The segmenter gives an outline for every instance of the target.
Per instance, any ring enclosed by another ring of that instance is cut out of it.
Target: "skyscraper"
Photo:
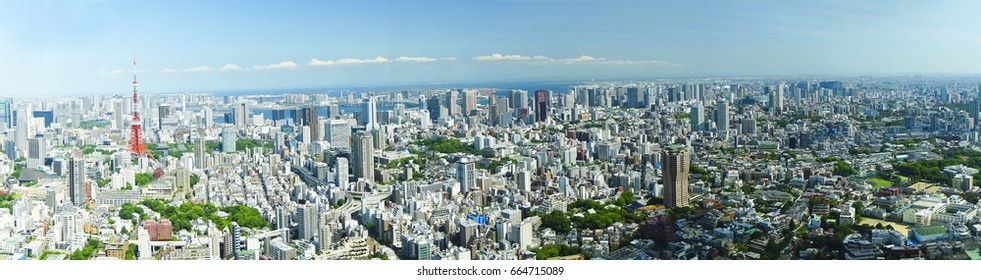
[[[429,111],[430,117],[432,121],[437,121],[443,117],[445,110],[442,106],[437,95],[433,95],[426,103],[426,107],[425,108]]]
[[[464,98],[463,107],[463,115],[469,116],[473,114],[476,109],[477,92],[473,90],[465,90],[463,93],[463,100]]]
[[[456,179],[460,184],[460,188],[461,192],[466,193],[472,191],[476,189],[476,180],[475,163],[470,160],[470,158],[462,158],[456,165]]]
[[[31,119],[33,114],[30,108],[18,110],[16,117],[16,128],[15,143],[18,149],[24,151],[28,150],[28,139],[33,135],[30,135],[30,127]]]
[[[777,85],[775,89],[770,88],[768,96],[769,96],[768,104],[769,108],[768,108],[771,114],[778,115],[782,113],[784,104],[784,93],[785,83],[781,82],[781,83]]]
[[[205,153],[206,147],[204,139],[200,138],[196,138],[194,142],[194,167],[198,169],[205,169]]]
[[[446,93],[444,97],[445,101],[444,100],[445,105],[448,109],[448,113],[451,117],[460,113],[459,105],[457,103],[458,95],[461,90],[457,89],[458,90],[451,90]]]
[[[44,159],[46,155],[47,149],[46,142],[43,137],[38,137],[36,138],[32,138],[28,140],[28,148],[27,167],[33,169],[41,169],[44,165]]]
[[[691,129],[693,132],[702,130],[702,126],[704,122],[704,106],[700,103],[692,108],[689,116],[691,124]]]
[[[327,127],[326,140],[330,142],[331,147],[347,148],[351,147],[351,129],[350,122],[343,120],[336,119],[332,119],[327,122]]]
[[[9,129],[13,127],[12,118],[11,103],[12,105],[11,99],[4,99],[0,101],[0,129],[4,130]]]
[[[76,206],[81,206],[86,202],[87,198],[84,186],[85,178],[85,168],[84,161],[79,154],[72,153],[69,158],[68,171],[68,176],[67,189],[69,194],[69,198],[72,204]]]
[[[233,153],[236,151],[237,133],[235,128],[226,126],[222,128],[221,133],[222,151],[228,153]]]
[[[643,98],[640,91],[638,87],[630,87],[626,89],[627,99],[627,106],[623,107],[637,108],[642,107],[643,103]]]
[[[549,103],[549,92],[546,90],[539,90],[535,92],[535,117],[536,122],[543,122],[548,119]]]
[[[302,111],[303,124],[310,128],[310,139],[314,141],[320,140],[320,133],[321,125],[319,124],[318,113],[317,108],[313,107],[309,107],[307,108],[303,108]]]
[[[299,226],[298,229],[298,237],[303,240],[312,240],[315,234],[319,234],[318,224],[319,226],[319,213],[316,204],[309,202],[297,208],[297,218]]]
[[[335,182],[342,190],[347,188],[349,181],[349,162],[347,158],[341,157],[336,157],[335,162]]]
[[[729,116],[729,103],[721,99],[716,105],[715,114],[715,118],[717,133],[720,137],[724,138],[728,136]]]
[[[365,126],[367,130],[377,129],[380,127],[377,121],[377,112],[375,100],[375,96],[369,96],[365,101],[364,105],[365,107],[363,111],[364,116],[365,120]]]
[[[517,112],[522,109],[528,109],[528,92],[523,90],[513,90],[509,93],[511,94],[510,98],[511,106],[515,112]]]
[[[363,178],[368,182],[374,183],[374,177],[373,140],[370,133],[364,131],[360,131],[353,136],[352,158],[353,164],[353,171],[355,178]]]
[[[686,147],[682,145],[670,145],[662,156],[663,163],[662,168],[664,183],[663,193],[665,204],[668,208],[681,207],[688,206],[688,198],[689,162],[690,158]]]
[[[978,122],[981,121],[981,108],[981,97],[978,97],[974,99],[970,102],[969,110],[970,108],[970,118],[974,119],[975,127],[978,127]]]

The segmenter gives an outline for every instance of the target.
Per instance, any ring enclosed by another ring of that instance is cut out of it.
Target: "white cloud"
[[[214,70],[206,66],[196,66],[198,67],[193,67],[184,69],[183,72],[193,73],[198,72],[209,72]]]
[[[582,56],[576,58],[562,59],[563,62],[568,63],[586,62],[595,61],[604,61],[607,59],[603,58],[598,58],[586,55],[580,55]]]
[[[292,61],[283,61],[275,64],[265,65],[257,65],[252,67],[253,69],[260,70],[269,70],[282,69],[295,68],[299,66],[294,62]]]
[[[329,60],[312,59],[307,65],[312,66],[326,66],[346,64],[369,64],[386,63],[391,61],[385,57],[377,56],[372,59],[364,59],[346,58],[335,60],[337,61]]]
[[[178,72],[178,70],[170,68],[165,68],[161,71],[164,73],[174,73]]]
[[[454,61],[458,60],[454,57],[447,57],[443,58],[439,58],[440,61]]]
[[[518,61],[539,60],[547,60],[550,58],[543,56],[539,55],[533,56],[511,55],[504,55],[497,53],[491,55],[479,56],[472,58],[476,61],[498,61],[507,60]]]
[[[221,71],[238,71],[243,69],[239,66],[235,64],[227,64],[218,69]]]
[[[325,66],[337,64],[333,61],[327,60],[327,61],[316,59],[311,59],[311,61],[306,65],[313,66]]]
[[[431,62],[439,60],[437,58],[423,57],[408,57],[402,56],[397,58],[396,57],[395,61],[402,62]]]
[[[342,59],[337,60],[336,64],[357,64],[380,63],[384,63],[389,62],[389,60],[385,58],[380,56],[376,56],[375,58],[371,59],[354,59],[350,58]]]

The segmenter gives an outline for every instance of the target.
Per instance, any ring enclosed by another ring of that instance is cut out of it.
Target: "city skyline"
[[[301,3],[292,5],[226,2],[143,2],[93,1],[89,2],[1,2],[0,11],[0,53],[5,53],[0,73],[8,81],[0,84],[4,96],[24,97],[38,94],[125,93],[131,73],[126,66],[134,56],[139,60],[144,92],[236,90],[374,84],[406,84],[535,80],[594,80],[720,76],[907,74],[981,74],[981,57],[970,50],[981,46],[981,39],[970,29],[981,21],[971,15],[970,2],[919,3],[915,2],[865,3],[826,2],[812,3],[698,3],[499,1],[476,3],[441,2]]]

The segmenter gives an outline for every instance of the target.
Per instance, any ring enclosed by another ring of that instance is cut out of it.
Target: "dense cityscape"
[[[573,83],[525,88],[413,88],[373,91],[326,89],[321,92],[248,94],[143,94],[134,77],[132,94],[37,97],[18,97],[0,101],[0,125],[4,154],[0,159],[0,258],[15,260],[370,260],[538,260],[899,259],[979,259],[981,156],[981,86],[976,79],[954,76],[858,76],[827,78],[717,78]]]

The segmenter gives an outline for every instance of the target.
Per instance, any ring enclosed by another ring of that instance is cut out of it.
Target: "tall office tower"
[[[335,157],[335,182],[342,190],[346,190],[348,186],[349,180],[349,162],[347,158],[341,157]]]
[[[691,111],[689,116],[691,124],[691,129],[693,132],[697,131],[701,131],[704,121],[704,106],[700,103],[695,106],[691,108]]]
[[[351,129],[350,122],[343,120],[336,119],[332,119],[327,122],[327,127],[326,140],[330,142],[331,147],[340,148],[349,148],[351,145]]]
[[[769,94],[769,98],[768,102],[769,110],[771,114],[778,115],[782,113],[784,104],[784,96],[783,98],[784,93],[785,83],[781,82],[781,83],[777,85],[776,89],[770,89]]]
[[[319,213],[316,204],[308,202],[307,203],[297,208],[297,218],[299,226],[298,229],[298,238],[304,240],[312,240],[315,235],[319,233],[318,227],[319,225]]]
[[[126,116],[124,106],[124,102],[117,100],[113,100],[112,103],[113,107],[112,108],[112,115],[113,117],[112,128],[116,129],[120,129],[125,126],[124,122]]]
[[[76,206],[82,206],[86,201],[88,197],[86,194],[84,185],[86,172],[84,162],[80,154],[73,153],[69,156],[67,190],[68,190],[71,203]]]
[[[370,133],[364,131],[360,131],[354,134],[353,139],[352,151],[353,171],[355,178],[364,178],[366,182],[374,183],[374,178],[373,140]]]
[[[516,177],[518,190],[519,190],[525,193],[531,193],[531,184],[532,186],[531,179],[532,175],[530,171],[519,171]]]
[[[548,119],[549,113],[549,91],[545,90],[539,90],[535,92],[535,116],[536,122],[544,122]]]
[[[627,105],[622,107],[637,108],[642,107],[643,98],[640,91],[638,87],[630,87],[626,89],[627,101]]]
[[[372,145],[374,150],[382,151],[387,147],[386,143],[387,135],[386,131],[383,129],[377,129],[375,130],[371,130],[370,132],[374,141],[373,141]]]
[[[428,99],[425,103],[426,107],[425,108],[429,111],[430,117],[432,121],[437,121],[443,117],[444,108],[442,107],[437,94],[432,96],[432,97]]]
[[[16,117],[16,128],[15,143],[18,149],[24,151],[28,151],[28,139],[34,135],[30,135],[30,125],[33,113],[32,113],[30,108],[18,110]]]
[[[476,109],[477,101],[477,92],[474,90],[464,90],[463,93],[463,100],[464,98],[463,107],[463,114],[467,116],[471,116]]]
[[[575,103],[580,105],[589,106],[590,104],[590,94],[589,96],[590,91],[584,87],[579,86],[574,88],[575,102]]]
[[[491,126],[497,126],[497,120],[496,116],[498,115],[497,98],[492,95],[488,96],[487,113],[488,111],[487,120],[487,124]]]
[[[970,103],[970,116],[974,121],[976,127],[979,125],[977,125],[981,120],[981,107],[981,97],[980,97],[973,99]]]
[[[37,138],[32,138],[28,140],[28,148],[27,167],[33,169],[41,169],[44,165],[44,160],[47,150],[46,140],[42,137]]]
[[[528,98],[529,100],[528,92],[523,90],[511,90],[510,95],[511,106],[515,112],[519,111],[519,110],[528,108]]]
[[[663,174],[664,186],[663,190],[665,205],[669,208],[688,206],[689,200],[688,190],[689,170],[689,155],[685,146],[681,145],[672,145],[667,147],[667,150],[663,152],[662,158],[663,162]]]
[[[308,126],[310,130],[311,140],[313,141],[322,140],[317,138],[320,134],[321,125],[319,123],[318,113],[317,108],[313,107],[310,107],[301,109],[301,113],[302,125]]]
[[[648,109],[650,109],[656,104],[657,100],[657,92],[655,88],[651,87],[648,87],[644,89],[643,94],[643,108]]]
[[[457,89],[458,90],[449,90],[444,96],[445,100],[444,102],[450,116],[454,116],[460,114],[460,109],[457,103],[458,99],[458,95],[461,90]]]
[[[13,127],[12,111],[11,107],[12,103],[11,99],[4,99],[0,101],[0,130],[5,130],[9,129]]]
[[[301,142],[307,144],[311,143],[312,139],[310,129],[310,127],[306,126],[302,126],[301,129]]]
[[[164,104],[162,104],[158,106],[158,129],[162,129],[163,127],[164,119],[169,118],[171,113],[171,109],[170,105]]]
[[[15,141],[11,140],[6,140],[4,143],[5,153],[8,158],[8,159],[12,161],[17,159],[16,145]]]
[[[461,192],[466,193],[471,191],[476,190],[476,180],[475,163],[469,158],[462,158],[456,165],[456,179],[460,184],[460,188]]]
[[[221,133],[222,152],[229,153],[233,153],[236,151],[237,133],[235,127],[226,126],[222,128]]]
[[[510,118],[509,105],[508,106],[509,100],[507,97],[501,97],[489,96],[488,114],[488,118],[490,125],[497,126],[502,125],[506,125]]]
[[[364,109],[362,113],[364,114],[364,121],[366,130],[378,129],[380,126],[377,120],[377,110],[376,105],[375,96],[368,96],[363,105]]]
[[[214,119],[213,112],[211,108],[209,107],[204,107],[202,110],[202,120],[201,125],[202,123],[205,128],[210,127],[213,125]]]
[[[206,168],[205,163],[205,157],[206,145],[204,139],[200,138],[196,138],[194,142],[194,148],[193,146],[194,156],[194,167],[198,169],[202,169]]]
[[[248,119],[251,114],[247,103],[241,103],[236,105],[234,109],[234,125],[239,128],[243,127],[247,125]]]
[[[717,133],[720,137],[725,138],[728,136],[729,118],[729,103],[721,99],[716,105],[715,114],[715,120],[717,128]]]

